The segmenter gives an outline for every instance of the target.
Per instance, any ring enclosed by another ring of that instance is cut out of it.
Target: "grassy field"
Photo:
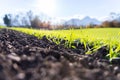
[[[77,39],[83,39],[89,42],[97,42],[95,41],[103,43],[107,43],[110,44],[108,43],[116,44],[120,43],[120,29],[118,28],[102,28],[86,29],[79,29],[73,30],[75,29],[67,30],[50,30],[52,31],[48,30],[37,30],[33,29],[21,28],[12,28],[12,29],[24,32],[29,34],[34,35],[38,37],[40,37],[44,36],[44,35],[53,37],[54,36],[58,38],[65,38],[65,39],[73,41]]]
[[[37,30],[33,29],[21,28],[12,28],[12,29],[24,32],[31,35],[34,35],[40,38],[45,35],[50,37],[61,38],[69,41],[69,44],[73,42],[78,41],[84,44],[84,45],[86,49],[87,45],[91,45],[95,46],[91,49],[90,49],[86,52],[87,54],[91,53],[91,50],[95,51],[96,50],[103,46],[106,46],[106,44],[109,48],[109,52],[110,54],[108,55],[110,59],[117,58],[119,58],[120,52],[120,29],[118,28],[101,28],[85,29],[79,29],[73,30],[75,29],[65,30]],[[55,42],[59,44],[59,41],[55,41]],[[71,47],[70,45],[69,47]]]

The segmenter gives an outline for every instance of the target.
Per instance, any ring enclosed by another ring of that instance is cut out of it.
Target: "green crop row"
[[[86,50],[86,54],[89,54],[93,52],[93,51],[97,51],[100,48],[104,46],[107,46],[109,50],[109,54],[106,56],[109,57],[110,60],[117,58],[119,58],[120,56],[120,29],[118,28],[102,28],[86,29],[78,29],[62,30],[38,30],[34,29],[22,28],[11,28],[15,30],[16,30],[32,35],[39,37],[37,38],[42,38],[42,36],[46,35],[46,36],[51,38],[53,37],[57,38],[57,39],[54,39],[52,40],[58,44],[61,42],[59,41],[62,40],[68,40],[68,44],[65,44],[66,47],[71,47],[75,48],[75,47],[71,45],[74,42],[76,42],[84,44],[84,46]],[[94,47],[90,48],[88,47],[92,45],[92,46]],[[59,39],[61,40],[56,40]]]

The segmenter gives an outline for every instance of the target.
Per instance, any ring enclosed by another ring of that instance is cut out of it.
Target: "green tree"
[[[8,15],[6,14],[3,19],[4,23],[7,27],[11,27],[11,23],[10,14]]]

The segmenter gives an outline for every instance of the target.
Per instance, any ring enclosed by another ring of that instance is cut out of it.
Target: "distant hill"
[[[81,20],[76,18],[72,19],[69,20],[64,23],[64,25],[68,25],[81,26],[81,25],[85,26],[91,24],[98,25],[102,23],[98,20],[94,18],[90,18],[88,15],[87,17],[85,17],[82,19]]]

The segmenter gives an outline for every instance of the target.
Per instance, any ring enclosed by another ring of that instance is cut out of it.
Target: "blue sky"
[[[0,15],[2,15],[6,13],[14,13],[27,11],[32,10],[36,12],[36,13],[43,12],[50,16],[59,17],[64,17],[62,18],[67,17],[78,16],[82,17],[85,16],[89,16],[99,18],[105,17],[105,16],[109,15],[109,13],[113,12],[120,13],[120,0],[0,0]]]

